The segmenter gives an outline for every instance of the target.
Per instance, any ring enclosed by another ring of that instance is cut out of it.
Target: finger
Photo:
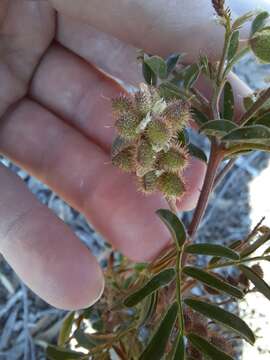
[[[2,166],[0,166],[0,185],[2,190],[1,194],[0,211],[1,222],[0,227],[0,250],[8,262],[32,290],[53,306],[66,309],[75,309],[87,307],[94,303],[101,295],[103,288],[103,276],[100,268],[96,260],[85,246],[76,238],[68,227],[51,213],[47,208],[40,204],[28,190],[23,182],[16,176]]]
[[[89,63],[128,84],[136,86],[143,80],[142,75],[141,66],[136,59],[137,57],[137,49],[110,35],[99,31],[87,24],[77,20],[61,15],[58,16],[58,22],[56,38],[62,45],[83,58]]]
[[[213,59],[220,55],[222,46],[224,32],[221,26],[217,24],[214,16],[214,12],[211,1],[203,0],[192,2],[184,0],[180,1],[166,0],[159,0],[154,2],[138,0],[134,1],[115,0],[108,2],[80,0],[75,2],[72,0],[50,0],[51,4],[60,12],[83,22],[90,24],[96,28],[124,41],[136,47],[144,49],[151,53],[156,53],[162,55],[167,55],[179,51],[183,52],[187,54],[187,61],[193,61],[201,52],[206,53]],[[235,1],[230,1],[229,4],[234,15],[241,13],[245,10],[243,6],[235,5]],[[251,1],[249,0],[250,9],[255,8]]]
[[[132,177],[124,174],[110,164],[110,158],[103,150],[38,104],[25,100],[4,118],[0,125],[0,151],[29,172],[47,184],[75,208],[83,213],[94,227],[104,238],[125,255],[136,261],[147,261],[153,258],[168,244],[170,236],[155,214],[156,209],[166,207],[165,201],[158,195],[147,198],[143,195],[138,193]]]
[[[31,97],[66,121],[108,151],[115,135],[114,126],[114,121],[111,115],[111,99],[121,92],[122,88],[85,61],[69,51],[60,46],[51,46],[36,72],[31,85],[30,93]]]
[[[203,183],[206,172],[206,164],[203,162],[195,158],[193,158],[190,162],[186,169],[184,173],[184,178],[187,179],[186,184],[187,190],[184,196],[177,202],[177,206],[180,211],[189,211],[195,208],[196,205],[199,198]]]

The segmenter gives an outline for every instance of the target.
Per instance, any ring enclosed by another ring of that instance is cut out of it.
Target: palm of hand
[[[168,243],[169,236],[154,214],[155,210],[166,205],[159,195],[147,198],[137,193],[131,177],[124,175],[110,165],[110,145],[114,135],[110,113],[110,99],[120,91],[120,87],[96,70],[90,63],[97,61],[99,66],[114,71],[115,62],[121,62],[121,69],[134,57],[134,49],[113,39],[106,46],[106,59],[103,59],[103,50],[98,49],[97,37],[102,36],[90,27],[60,16],[45,2],[4,1],[0,7],[0,76],[2,85],[0,91],[0,152],[8,157],[47,184],[73,206],[84,214],[95,227],[115,247],[134,260],[144,261],[156,256]],[[101,294],[103,284],[101,272],[94,258],[65,225],[53,216],[48,210],[38,203],[19,180],[5,169],[0,168],[0,182],[3,193],[0,205],[1,222],[0,227],[0,251],[28,285],[47,301],[59,307],[72,308],[87,306]],[[198,172],[203,174],[204,166],[195,160],[187,172],[190,194],[181,204],[182,209],[190,208],[197,198],[201,182]],[[138,77],[128,69],[122,73],[124,78],[133,81]],[[85,44],[93,49],[94,54],[85,51]],[[116,59],[115,44],[118,52]]]

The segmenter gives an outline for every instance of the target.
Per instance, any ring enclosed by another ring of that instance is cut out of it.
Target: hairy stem
[[[218,167],[223,158],[223,152],[219,148],[215,141],[212,141],[210,156],[206,174],[205,177],[204,182],[199,199],[197,206],[194,213],[193,218],[188,231],[190,237],[193,238],[198,228],[202,218],[205,212],[214,183]]]
[[[227,164],[224,167],[217,175],[214,182],[213,188],[216,188],[220,183],[225,176],[233,167],[236,161],[236,158],[229,160]]]

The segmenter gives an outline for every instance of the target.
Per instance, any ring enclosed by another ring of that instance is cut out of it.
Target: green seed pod
[[[152,192],[156,191],[156,189],[158,176],[157,176],[155,171],[154,170],[147,173],[143,176],[138,178],[139,190],[140,191],[146,194],[154,193]]]
[[[119,136],[117,136],[114,140],[112,144],[111,151],[111,155],[112,159],[114,157],[121,151],[128,147],[130,147],[131,143],[128,141],[124,139]]]
[[[152,111],[153,108],[156,103],[161,99],[158,92],[156,88],[147,85],[143,83],[141,84],[140,85],[140,89],[139,91],[135,93],[135,105],[136,109],[143,117],[147,115],[148,112]]]
[[[183,130],[190,118],[189,106],[187,103],[180,100],[176,100],[176,101],[171,102],[164,111],[162,115],[165,120],[169,123],[173,130],[174,131],[178,131]]]
[[[134,171],[135,170],[134,153],[134,147],[131,147],[131,146],[121,151],[116,155],[112,158],[112,164],[117,167],[124,171],[129,173]]]
[[[153,166],[155,162],[156,156],[156,154],[151,145],[146,139],[142,138],[138,144],[136,156],[136,160],[138,168],[138,170],[142,171],[144,173],[150,170]]]
[[[136,114],[131,112],[127,112],[124,115],[123,113],[116,122],[115,126],[118,131],[119,134],[123,139],[128,140],[133,140],[137,139],[139,135],[137,131],[138,126],[140,122],[140,120]]]
[[[254,273],[259,277],[262,278],[264,277],[264,273],[262,267],[258,264],[256,264],[251,267],[251,268]]]
[[[164,195],[164,196],[169,198],[171,197],[175,198],[180,197],[185,193],[185,186],[183,180],[176,174],[165,172],[158,179],[157,184],[158,188]]]
[[[171,128],[160,118],[156,118],[149,122],[149,123],[146,129],[146,135],[148,139],[157,152],[161,150],[168,145],[169,142],[172,136]]]
[[[133,103],[131,98],[125,95],[120,95],[119,97],[112,99],[112,106],[113,114],[116,116],[120,116],[126,113],[127,112],[132,111],[133,107]]]
[[[252,50],[255,55],[261,62],[266,63],[270,63],[270,27],[267,27],[256,33],[255,34],[250,40],[250,45]]]
[[[162,151],[158,154],[158,158],[157,163],[158,168],[166,171],[178,173],[178,172],[183,170],[187,164],[188,157],[187,153],[184,149],[178,146],[174,145],[167,151]]]

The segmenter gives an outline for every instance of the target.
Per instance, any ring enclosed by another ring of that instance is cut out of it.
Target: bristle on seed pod
[[[128,140],[134,140],[138,138],[139,136],[137,129],[140,122],[140,120],[138,116],[134,113],[130,112],[126,112],[119,117],[115,124],[117,130],[119,134],[123,139]]]
[[[169,123],[173,130],[174,131],[181,131],[187,124],[190,118],[190,107],[188,103],[178,100],[171,102],[166,108],[162,114],[162,117]]]
[[[172,132],[170,127],[160,118],[154,118],[148,125],[146,129],[146,135],[151,145],[159,151],[160,150],[167,146],[172,136]]]
[[[137,170],[141,170],[145,173],[151,169],[155,162],[156,154],[148,140],[144,138],[141,138],[138,144],[136,154],[136,161],[138,168]]]
[[[122,171],[127,172],[129,173],[134,171],[135,170],[134,153],[134,149],[133,147],[129,147],[121,151],[112,158],[112,164],[117,167],[121,169]]]
[[[179,175],[167,172],[165,172],[158,178],[157,185],[159,190],[163,193],[165,197],[170,198],[178,198],[182,196],[185,192],[186,190],[185,185],[183,181]]]
[[[126,95],[121,95],[113,99],[112,100],[112,105],[113,115],[118,117],[124,114],[133,110],[133,103],[132,98]]]
[[[153,170],[140,177],[138,177],[138,190],[145,194],[150,194],[156,191],[157,182],[158,176],[157,176],[155,171]]]
[[[188,160],[188,155],[185,149],[182,147],[176,145],[172,145],[169,149],[168,151],[162,151],[158,154],[157,163],[158,168],[167,171],[171,172],[178,173],[181,171],[183,171],[187,164]]]

